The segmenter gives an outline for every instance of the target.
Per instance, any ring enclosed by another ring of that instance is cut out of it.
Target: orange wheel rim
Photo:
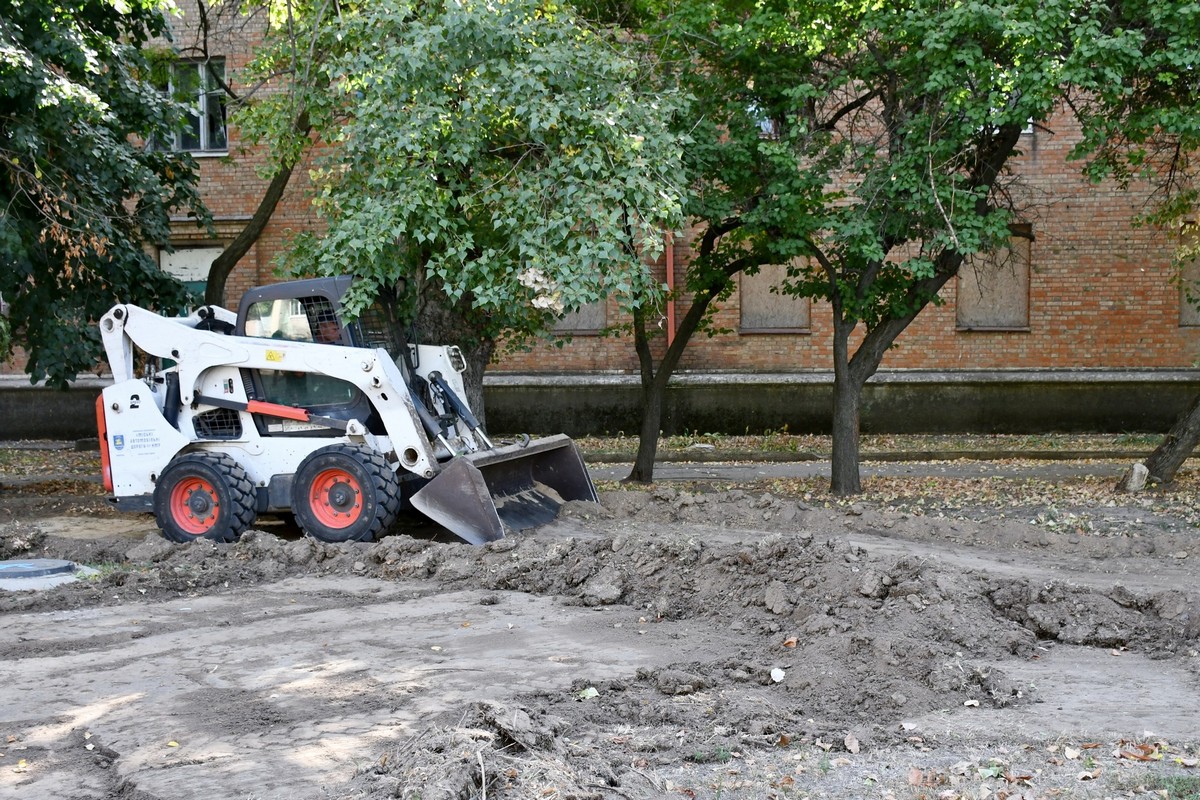
[[[192,535],[200,536],[212,530],[216,524],[220,511],[220,504],[216,490],[209,481],[196,477],[189,477],[178,482],[172,489],[169,500],[171,516],[176,525],[185,532]]]
[[[362,495],[361,486],[354,476],[345,470],[337,468],[321,471],[312,482],[309,493],[309,504],[315,518],[320,524],[333,529],[344,529],[358,521],[362,514]]]

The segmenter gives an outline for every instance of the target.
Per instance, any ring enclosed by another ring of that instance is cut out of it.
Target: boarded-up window
[[[740,333],[807,333],[810,329],[810,302],[808,298],[803,298],[771,291],[772,287],[779,287],[787,274],[784,265],[764,265],[755,275],[740,274]]]
[[[602,300],[581,306],[578,310],[564,314],[554,327],[554,331],[558,333],[583,334],[597,333],[606,326],[606,301]]]
[[[1179,295],[1180,301],[1180,325],[1185,326],[1200,326],[1200,252],[1182,264],[1180,276],[1181,282]],[[1189,246],[1196,247],[1200,242],[1192,241]]]
[[[223,247],[203,246],[196,247],[177,245],[172,253],[160,249],[160,266],[163,271],[179,279],[191,290],[203,294],[212,262],[223,252]]]
[[[1012,235],[1007,246],[987,253],[977,254],[965,260],[959,271],[957,282],[957,327],[961,330],[1027,330],[1029,326],[1029,289],[1032,241],[1032,227],[1027,224],[1012,225]]]

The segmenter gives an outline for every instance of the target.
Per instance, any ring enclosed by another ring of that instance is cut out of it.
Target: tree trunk
[[[662,411],[665,399],[665,383],[654,379],[649,386],[642,386],[642,406],[643,410],[637,455],[631,472],[624,481],[647,483],[652,482],[658,441],[661,430]]]
[[[860,416],[862,392],[866,382],[876,372],[888,350],[919,313],[957,271],[962,257],[948,253],[941,268],[931,277],[914,286],[909,293],[915,301],[913,310],[905,316],[886,319],[868,331],[851,357],[849,350],[849,338],[857,323],[844,317],[841,304],[835,296],[833,300],[834,349],[834,372],[833,447],[831,473],[831,493],[840,496],[861,493],[859,454]]]
[[[211,305],[224,306],[226,282],[234,267],[256,242],[269,222],[288,184],[296,162],[281,165],[271,181],[252,217],[210,266],[205,291],[204,303]],[[301,136],[307,136],[311,128],[307,111],[301,111],[294,123],[295,132]]]
[[[838,497],[861,493],[861,483],[859,463],[860,410],[863,381],[859,381],[850,366],[848,338],[855,325],[835,317],[833,346],[834,366],[834,382],[832,420],[832,443],[831,492]]]
[[[1143,463],[1148,472],[1147,479],[1160,484],[1164,484],[1172,482],[1178,469],[1191,454],[1200,441],[1200,396],[1197,396],[1190,406],[1176,421],[1159,445]]]
[[[661,428],[662,409],[665,398],[666,381],[660,381],[655,373],[653,359],[645,324],[645,312],[639,308],[633,310],[635,349],[639,359],[641,382],[642,416],[638,450],[632,470],[624,481],[647,483],[652,482],[658,441]]]
[[[443,292],[429,283],[425,283],[419,300],[415,326],[420,338],[411,343],[445,346],[458,345],[466,361],[466,369],[462,376],[467,396],[466,402],[486,431],[486,413],[483,395],[483,383],[485,371],[494,353],[496,344],[493,339],[480,336],[470,317],[470,300],[465,298],[457,303],[451,303]]]
[[[729,280],[746,266],[746,262],[738,261],[725,266],[722,273],[714,277],[708,288],[696,293],[688,310],[680,322],[656,372],[655,372],[643,310],[637,309],[634,313],[635,345],[639,358],[643,395],[643,413],[637,460],[626,481],[648,483],[653,481],[654,462],[660,431],[667,386],[691,337],[699,327],[711,302],[722,292]]]

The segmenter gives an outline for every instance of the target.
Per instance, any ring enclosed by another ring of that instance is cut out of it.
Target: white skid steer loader
[[[187,317],[167,318],[133,305],[115,305],[99,323],[114,381],[96,401],[105,486],[119,510],[153,512],[165,537],[178,543],[203,538],[232,542],[262,513],[291,512],[306,534],[326,542],[368,541],[389,528],[405,502],[471,544],[483,544],[552,521],[564,501],[598,499],[575,443],[563,434],[506,445],[492,444],[467,404],[461,376],[466,364],[458,347],[406,344],[388,302],[380,302],[347,325],[341,311],[350,277],[289,281],[252,290],[242,300],[237,315],[220,307],[204,307]],[[135,377],[135,363],[146,364],[142,377]]]

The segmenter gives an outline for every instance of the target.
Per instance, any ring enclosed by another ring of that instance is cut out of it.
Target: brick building
[[[1125,192],[1113,184],[1091,185],[1066,158],[1079,136],[1068,115],[1062,114],[1024,133],[1015,172],[1023,179],[1029,214],[1022,220],[1033,240],[1017,237],[1002,269],[967,270],[942,293],[943,306],[926,308],[884,360],[883,369],[1181,369],[1193,366],[1200,341],[1200,314],[1189,307],[1170,278],[1174,243],[1162,229],[1133,226],[1134,216],[1149,201],[1147,187],[1135,185]],[[695,340],[681,367],[687,371],[750,372],[791,372],[829,369],[830,316],[826,307],[769,293],[773,270],[740,278],[740,288],[719,310],[716,324],[732,333]],[[262,162],[261,151],[243,151],[236,126],[210,145],[189,147],[200,163],[201,189],[216,222],[217,240],[181,221],[173,243],[178,253],[162,256],[164,268],[197,278],[213,252],[234,236],[253,212],[268,182],[256,173]],[[615,308],[586,308],[563,323],[576,334],[569,345],[508,356],[492,368],[499,372],[552,372],[637,371],[637,362],[629,338],[591,336],[598,328],[617,322]],[[227,293],[230,304],[249,286],[272,280],[272,261],[293,231],[310,228],[316,221],[307,201],[307,165],[300,165],[263,236],[230,276]],[[262,29],[260,23],[214,24],[221,36],[210,35],[206,52],[239,91],[238,71],[246,63]],[[205,52],[191,13],[177,20],[176,41],[188,61]],[[665,281],[668,264],[681,276],[691,252],[689,239],[679,239],[654,268]]]

